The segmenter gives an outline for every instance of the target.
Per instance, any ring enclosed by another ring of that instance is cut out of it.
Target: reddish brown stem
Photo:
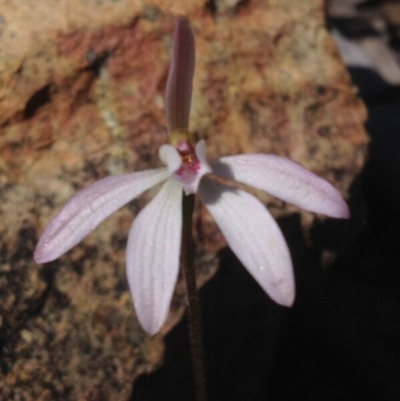
[[[194,205],[194,195],[183,195],[183,213],[182,240],[181,263],[186,283],[188,302],[187,317],[190,343],[193,366],[196,396],[196,401],[207,401],[207,397],[205,371],[204,356],[202,339],[201,316],[201,310],[196,282],[195,255],[195,249],[192,231],[192,220]]]

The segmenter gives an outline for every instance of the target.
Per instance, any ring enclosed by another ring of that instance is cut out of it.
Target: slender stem
[[[200,305],[196,283],[195,256],[195,250],[192,229],[192,220],[194,205],[194,195],[183,195],[183,214],[182,237],[182,248],[181,261],[187,288],[188,302],[188,309],[187,313],[190,343],[193,365],[195,383],[196,401],[207,401],[205,370],[204,358],[201,327],[201,312]]]

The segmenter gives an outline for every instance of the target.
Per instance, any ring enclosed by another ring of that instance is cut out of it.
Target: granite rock
[[[55,262],[39,267],[32,261],[32,253],[39,235],[54,214],[79,189],[107,175],[159,166],[158,149],[167,139],[163,97],[168,69],[174,13],[187,15],[196,34],[197,59],[190,126],[196,137],[207,139],[209,158],[244,152],[267,152],[289,157],[329,180],[347,196],[365,161],[367,137],[362,127],[367,115],[325,25],[322,0],[270,0],[231,1],[107,0],[29,2],[0,0],[0,338],[0,400],[128,400],[137,375],[153,370],[162,363],[163,337],[182,316],[185,302],[183,283],[179,281],[168,321],[159,335],[151,339],[140,328],[135,319],[124,271],[126,237],[133,218],[155,193],[153,189],[113,215],[76,247]],[[204,208],[197,206],[195,227],[198,249],[199,282],[203,283],[211,277],[217,266],[216,252],[225,246],[224,240]],[[301,212],[304,229],[308,231],[317,217],[258,193],[277,218]]]

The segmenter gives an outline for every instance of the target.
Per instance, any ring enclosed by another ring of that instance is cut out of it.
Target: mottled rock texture
[[[34,265],[32,254],[37,238],[56,211],[79,189],[106,175],[159,166],[158,148],[167,141],[163,97],[168,70],[174,12],[183,14],[191,20],[196,35],[197,57],[191,127],[198,137],[207,139],[210,158],[242,152],[269,152],[292,158],[329,180],[346,195],[364,163],[367,139],[362,127],[366,114],[324,23],[323,0],[180,1],[176,0],[50,0],[38,2],[0,0],[0,400],[70,401],[128,400],[136,376],[154,369],[162,362],[163,336],[182,315],[184,300],[183,286],[179,282],[170,318],[161,334],[151,339],[143,333],[135,319],[124,271],[125,244],[129,226],[141,207],[155,194],[151,191],[113,215],[85,240],[57,261],[43,266]],[[208,279],[217,266],[215,253],[226,244],[209,216],[199,207],[195,232],[199,243],[200,281]],[[299,211],[275,199],[262,196],[276,217]],[[312,226],[315,216],[302,212],[305,230]]]

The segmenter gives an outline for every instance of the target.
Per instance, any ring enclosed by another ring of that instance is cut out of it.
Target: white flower
[[[290,306],[294,299],[294,284],[291,260],[286,243],[278,226],[262,203],[246,192],[223,185],[207,175],[210,171],[219,177],[233,179],[251,185],[308,210],[339,218],[345,218],[349,215],[347,206],[338,191],[327,182],[292,161],[272,155],[254,154],[231,156],[220,159],[210,166],[205,159],[205,141],[200,141],[194,149],[186,142],[188,149],[184,155],[170,145],[161,146],[160,155],[168,167],[140,172],[107,177],[78,192],[64,207],[46,228],[37,246],[34,257],[37,263],[49,262],[56,259],[78,243],[102,221],[122,206],[148,189],[165,180],[165,182],[158,194],[137,216],[129,233],[127,251],[127,273],[137,315],[144,329],[151,334],[156,333],[165,321],[179,270],[182,216],[182,189],[187,193],[197,193],[219,226],[232,250],[265,291],[279,304]]]
[[[178,274],[182,231],[182,195],[197,193],[220,228],[233,252],[270,297],[280,304],[290,306],[294,299],[294,281],[290,254],[280,229],[263,204],[252,195],[219,182],[218,178],[233,180],[258,188],[304,209],[338,218],[349,218],[348,207],[337,190],[327,182],[290,160],[273,155],[251,154],[224,157],[211,164],[207,163],[205,141],[200,141],[194,146],[187,131],[194,66],[194,40],[188,21],[178,17],[175,31],[173,61],[167,85],[166,104],[168,127],[174,145],[163,145],[159,150],[160,157],[166,167],[104,178],[77,193],[50,223],[42,235],[36,248],[34,258],[38,264],[55,260],[79,242],[105,219],[118,209],[153,186],[165,182],[157,195],[136,217],[129,232],[126,261],[128,280],[137,316],[143,328],[150,334],[156,334],[166,319]]]

